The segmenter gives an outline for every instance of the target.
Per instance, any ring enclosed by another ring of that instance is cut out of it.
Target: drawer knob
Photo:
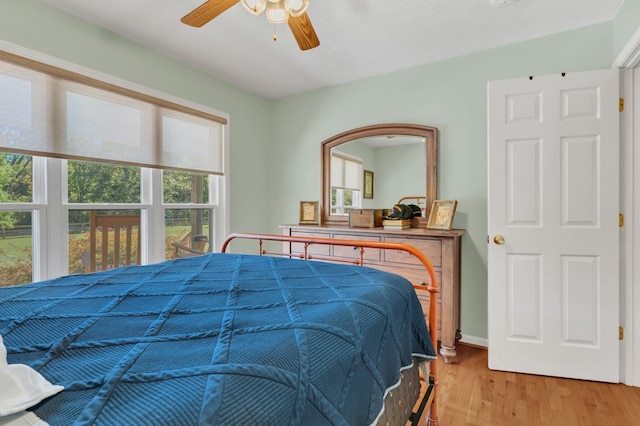
[[[497,245],[501,245],[505,243],[505,239],[504,236],[498,234],[494,237],[494,241]]]

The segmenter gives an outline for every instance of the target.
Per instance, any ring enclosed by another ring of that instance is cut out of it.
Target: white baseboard
[[[483,338],[472,336],[463,335],[459,342],[482,347],[488,348],[488,340],[487,338]]]

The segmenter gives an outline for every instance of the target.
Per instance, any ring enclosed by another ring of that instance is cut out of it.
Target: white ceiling
[[[515,0],[508,7],[492,8],[490,0],[310,0],[308,14],[320,40],[320,47],[307,51],[300,51],[287,25],[276,26],[278,41],[272,39],[274,26],[267,23],[264,14],[257,17],[249,14],[241,4],[237,4],[201,28],[193,28],[181,23],[180,18],[205,1],[198,0],[42,0],[66,11],[209,73],[221,79],[267,98],[279,98],[310,90],[343,83],[529,39],[577,28],[614,19],[624,0]]]

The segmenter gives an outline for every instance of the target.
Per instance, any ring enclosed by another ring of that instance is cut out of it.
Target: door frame
[[[625,216],[625,222],[620,234],[620,248],[621,252],[620,263],[621,280],[620,291],[620,324],[624,329],[625,334],[620,347],[620,374],[621,382],[633,386],[640,386],[640,225],[636,230],[635,224],[640,222],[640,150],[633,150],[640,142],[640,131],[633,128],[640,129],[640,29],[639,27],[614,61],[612,67],[620,70],[620,95],[625,101],[624,110],[621,114],[620,143],[620,183],[620,210]]]

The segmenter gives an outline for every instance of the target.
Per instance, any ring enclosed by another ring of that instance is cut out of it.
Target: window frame
[[[229,169],[230,135],[229,114],[183,99],[69,62],[4,42],[0,40],[0,59],[17,65],[63,78],[83,82],[98,88],[114,89],[115,93],[129,95],[134,94],[138,100],[156,103],[161,107],[216,121],[222,124],[222,165],[224,173],[210,180],[210,192],[215,188],[215,197],[210,196],[209,204],[181,204],[163,205],[162,182],[162,169],[141,168],[141,202],[132,204],[101,204],[97,205],[66,203],[66,160],[49,157],[42,157],[33,153],[26,153],[33,156],[33,201],[29,203],[0,203],[0,211],[32,211],[33,281],[37,281],[54,278],[68,274],[68,245],[69,211],[75,209],[91,209],[128,208],[141,210],[141,233],[146,236],[142,241],[141,260],[143,264],[164,261],[164,233],[149,232],[153,229],[164,229],[164,213],[166,208],[210,208],[210,225],[214,239],[209,243],[213,251],[218,251],[229,230]]]
[[[333,187],[336,191],[336,204],[331,206],[331,210],[332,214],[339,215],[348,215],[349,210],[358,209],[362,208],[362,191],[353,189],[345,188]],[[345,191],[352,191],[353,194],[352,199],[353,203],[349,206],[345,205],[344,200],[345,199],[344,194]]]
[[[224,176],[209,175],[209,203],[164,203],[162,195],[162,170],[158,169],[141,168],[141,203],[67,203],[67,160],[33,156],[33,171],[34,181],[41,182],[38,186],[34,185],[34,199],[45,198],[45,203],[0,203],[0,211],[31,211],[35,214],[32,220],[33,280],[37,281],[67,275],[69,268],[69,219],[69,212],[73,210],[139,210],[141,215],[141,264],[159,263],[165,260],[165,212],[169,209],[209,209],[210,245],[212,251],[218,251],[227,234],[228,221],[225,217],[225,206],[221,205],[227,180]],[[153,231],[160,229],[164,232]]]
[[[336,203],[333,205],[333,196],[330,197],[331,202],[330,209],[331,214],[344,216],[348,215],[348,211],[352,209],[358,209],[362,207],[363,191],[361,178],[364,168],[363,160],[357,157],[352,156],[336,150],[331,150],[332,168],[334,158],[342,162],[343,169],[339,175],[341,176],[339,185],[333,185],[334,182],[330,182],[330,189],[333,193],[334,188],[336,192]],[[347,175],[347,169],[349,165],[357,167],[356,176],[357,184],[353,188],[346,185]],[[344,191],[353,191],[352,204],[348,206],[344,204]]]

